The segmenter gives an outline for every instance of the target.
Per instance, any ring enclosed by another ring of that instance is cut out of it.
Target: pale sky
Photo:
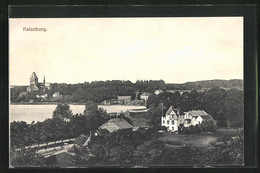
[[[11,85],[28,85],[30,75],[35,71],[41,83],[45,74],[46,82],[57,83],[83,83],[84,81],[113,80],[129,80],[133,82],[137,80],[165,80],[166,83],[182,83],[191,81],[221,79],[243,79],[243,17],[167,17],[163,18],[48,18],[38,18],[31,19],[29,18],[9,19],[9,77]],[[46,28],[47,32],[33,31],[23,31],[23,27],[31,27]]]

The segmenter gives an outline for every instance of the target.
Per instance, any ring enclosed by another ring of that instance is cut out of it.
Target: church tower
[[[35,72],[33,72],[30,78],[30,85],[36,86],[34,85],[38,86],[38,78]]]

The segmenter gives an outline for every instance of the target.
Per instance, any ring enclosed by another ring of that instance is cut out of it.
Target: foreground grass
[[[194,147],[205,150],[212,149],[214,146],[218,141],[218,139],[225,137],[235,137],[243,135],[242,129],[219,129],[214,133],[206,133],[192,134],[188,135],[172,133],[168,132],[162,133],[158,139],[166,144],[167,147]]]

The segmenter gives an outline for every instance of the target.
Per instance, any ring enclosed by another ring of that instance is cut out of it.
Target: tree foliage
[[[143,130],[139,130],[134,132],[128,132],[120,130],[107,135],[103,138],[99,138],[91,141],[90,146],[90,150],[93,155],[94,156],[90,158],[90,162],[96,165],[137,165],[155,162],[158,158],[158,154],[160,154],[163,147],[163,143],[156,140],[156,135],[150,131]]]
[[[29,167],[42,166],[46,166],[44,157],[37,154],[36,154],[35,150],[31,149],[23,149],[19,151],[11,150],[10,151],[10,165],[14,167]]]
[[[113,80],[111,81],[94,81],[90,83],[86,82],[77,84],[71,84],[59,83],[61,84],[53,83],[51,85],[53,89],[43,92],[48,94],[48,99],[44,101],[57,101],[57,99],[51,99],[51,97],[55,92],[59,92],[63,97],[58,99],[60,101],[67,102],[80,103],[84,103],[88,101],[92,101],[98,103],[111,99],[115,98],[119,95],[127,95],[131,96],[134,100],[136,91],[154,93],[155,89],[170,90],[174,90],[178,89],[183,90],[194,90],[192,89],[200,90],[204,88],[220,87],[229,88],[234,88],[243,89],[243,80],[231,80],[227,81],[223,80],[213,80],[205,81],[189,82],[182,84],[167,84],[162,80],[138,80],[134,83],[129,81]],[[11,89],[11,102],[19,102],[28,101],[32,98],[38,100],[32,95],[38,94],[42,94],[41,91],[35,93],[27,94],[26,96],[20,97],[19,96],[20,93],[26,91],[26,86],[17,86]]]
[[[53,113],[52,117],[54,118],[58,118],[63,120],[66,119],[70,119],[72,115],[72,111],[70,110],[70,106],[66,103],[59,103],[56,108],[53,112]]]
[[[85,114],[81,115],[75,114],[77,115],[72,115],[70,108],[69,110],[69,105],[62,103],[64,104],[58,104],[53,114],[53,118],[40,122],[28,124],[22,121],[20,122],[11,122],[10,127],[11,147],[16,148],[20,148],[34,144],[46,143],[47,142],[77,137],[81,134],[88,134],[90,130],[95,130],[101,125],[109,119],[109,117],[106,112],[102,109],[98,109],[95,103],[87,103],[86,106]],[[70,119],[70,121],[64,121],[65,117]]]

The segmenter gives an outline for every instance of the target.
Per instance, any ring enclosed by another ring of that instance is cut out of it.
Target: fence
[[[53,145],[63,144],[67,142],[73,142],[77,139],[75,138],[69,138],[71,139],[67,139],[55,141],[48,142],[40,144],[36,144],[28,146],[23,147],[26,149],[28,149],[31,148],[29,149],[37,148],[38,150],[45,147],[51,147]],[[19,151],[23,148],[17,148],[16,151]]]

